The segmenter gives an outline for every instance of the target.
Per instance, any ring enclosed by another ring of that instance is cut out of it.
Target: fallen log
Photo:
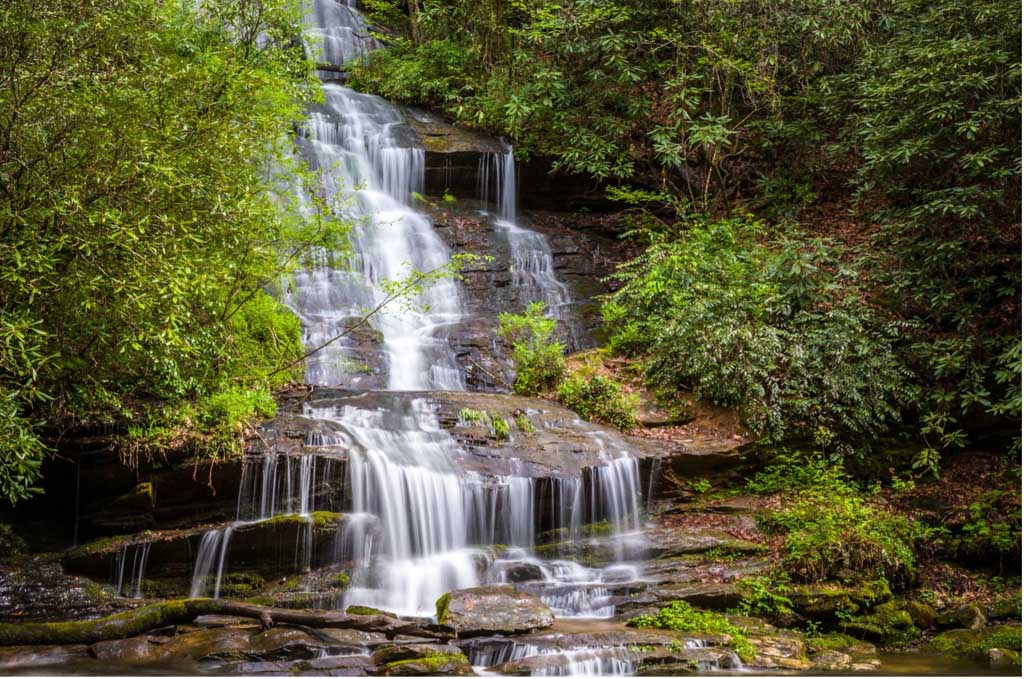
[[[176,624],[188,624],[201,615],[224,615],[254,619],[265,629],[277,624],[290,624],[316,628],[339,628],[382,633],[389,638],[404,634],[426,637],[439,637],[438,633],[418,624],[382,615],[352,615],[339,611],[285,609],[217,599],[186,599],[165,601],[136,608],[94,620],[62,622],[32,622],[0,623],[0,646],[55,644],[86,644],[141,635],[149,630]]]

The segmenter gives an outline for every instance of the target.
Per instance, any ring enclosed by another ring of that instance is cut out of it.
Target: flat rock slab
[[[466,637],[496,634],[523,634],[550,627],[555,619],[551,609],[538,598],[506,586],[486,586],[454,591],[444,596],[439,603],[439,623],[452,630],[458,637]]]

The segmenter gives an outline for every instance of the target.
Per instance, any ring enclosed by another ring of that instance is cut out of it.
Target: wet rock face
[[[507,233],[479,214],[475,201],[435,205],[431,212],[436,232],[453,251],[489,256],[493,259],[476,263],[463,272],[462,288],[465,293],[466,318],[450,329],[449,340],[453,345],[467,377],[468,389],[480,391],[507,391],[514,376],[508,357],[510,350],[498,331],[498,315],[503,312],[519,313],[530,303],[538,300],[536,290],[514,284],[513,255]],[[521,225],[544,235],[550,247],[554,274],[567,288],[571,302],[557,311],[560,320],[559,335],[571,351],[595,346],[601,325],[599,296],[611,291],[606,279],[623,259],[624,248],[607,235],[593,231],[596,221],[590,216],[575,217],[556,213],[522,212],[517,220]]]
[[[345,457],[345,425],[326,416],[300,415],[307,407],[317,414],[328,413],[340,418],[347,408],[392,413],[397,423],[412,415],[414,404],[426,401],[433,409],[439,426],[449,434],[457,445],[454,459],[464,470],[490,476],[513,474],[537,478],[575,476],[586,468],[600,466],[626,453],[649,461],[667,453],[657,442],[626,436],[610,428],[581,421],[575,413],[551,401],[508,395],[465,392],[377,392],[355,393],[318,387],[301,402],[282,406],[280,416],[260,426],[260,440],[253,442],[253,452],[295,455],[311,452],[316,448],[324,453]],[[333,443],[315,448],[306,444],[320,433],[326,434]],[[496,419],[504,419],[509,432],[503,434],[493,426]]]
[[[319,512],[312,517],[289,515],[280,516],[261,522],[237,526],[232,533],[227,557],[232,573],[248,573],[263,578],[272,578],[293,573],[304,565],[296,563],[295,546],[308,538],[311,549],[311,565],[315,567],[332,561],[337,526],[344,520],[343,515]],[[103,540],[72,550],[66,554],[63,563],[68,572],[83,574],[107,582],[118,568],[118,558],[133,558],[135,550],[148,543],[147,567],[145,573],[147,579],[177,579],[181,590],[193,572],[200,542],[207,528],[199,528],[154,535],[146,541],[147,536],[139,536],[131,540]]]
[[[537,598],[508,586],[485,586],[451,592],[438,601],[438,622],[460,637],[482,636],[493,634],[520,634],[550,627],[554,622],[554,616],[549,607]]]

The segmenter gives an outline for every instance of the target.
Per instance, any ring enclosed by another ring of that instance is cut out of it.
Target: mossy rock
[[[792,587],[786,594],[792,602],[794,611],[803,617],[829,623],[834,623],[850,615],[866,612],[876,605],[890,601],[892,594],[886,582],[880,580],[871,582],[848,585],[837,583],[822,583]]]
[[[946,610],[939,614],[936,620],[937,625],[943,629],[978,629],[983,627],[987,624],[987,619],[984,612],[978,604],[967,604],[956,608]]]
[[[929,648],[934,651],[977,660],[987,660],[989,649],[1002,649],[1019,655],[1021,651],[1021,626],[1017,624],[1003,624],[973,630],[965,629],[952,630],[941,633],[930,642]]]
[[[937,619],[937,614],[934,608],[930,605],[919,602],[910,601],[905,603],[904,607],[913,620],[915,626],[921,629],[928,629],[934,627]]]
[[[906,642],[918,635],[918,631],[909,612],[894,602],[888,602],[877,607],[871,614],[840,623],[839,627],[843,632],[852,636],[874,642],[890,644]]]
[[[378,673],[387,676],[427,676],[450,675],[475,675],[467,657],[457,647],[431,644],[396,645],[388,644],[377,648],[373,654],[373,662],[380,668]]]
[[[349,615],[368,616],[383,616],[393,618],[399,617],[394,613],[367,606],[357,605],[352,605],[345,608],[345,613]]]
[[[1000,596],[996,598],[989,610],[989,618],[996,620],[1005,619],[1021,619],[1022,608],[1021,603],[1021,592],[1017,591],[1010,594]]]

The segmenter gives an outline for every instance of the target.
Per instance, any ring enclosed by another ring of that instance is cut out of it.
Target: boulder
[[[538,598],[507,586],[484,586],[450,592],[437,601],[437,613],[438,623],[450,629],[459,637],[468,637],[492,634],[523,634],[550,627],[554,622],[554,616],[550,608]]]
[[[810,657],[809,660],[814,664],[815,668],[824,672],[838,672],[848,669],[853,662],[850,656],[839,651],[822,651]]]
[[[380,647],[372,654],[372,661],[377,666],[376,674],[384,676],[404,676],[475,675],[466,656],[456,646],[435,644],[424,644],[402,645],[389,644]]]
[[[937,616],[936,623],[941,629],[979,629],[985,626],[987,619],[984,612],[978,604],[968,604],[952,609],[946,610]]]
[[[992,669],[1001,670],[1005,670],[1021,667],[1021,654],[1019,652],[1006,649],[992,648],[987,651],[988,664]]]
[[[825,622],[834,622],[840,619],[869,610],[876,605],[890,600],[892,595],[887,585],[880,581],[853,585],[845,585],[838,583],[824,583],[791,587],[787,595],[792,602],[794,611],[805,618]]]

